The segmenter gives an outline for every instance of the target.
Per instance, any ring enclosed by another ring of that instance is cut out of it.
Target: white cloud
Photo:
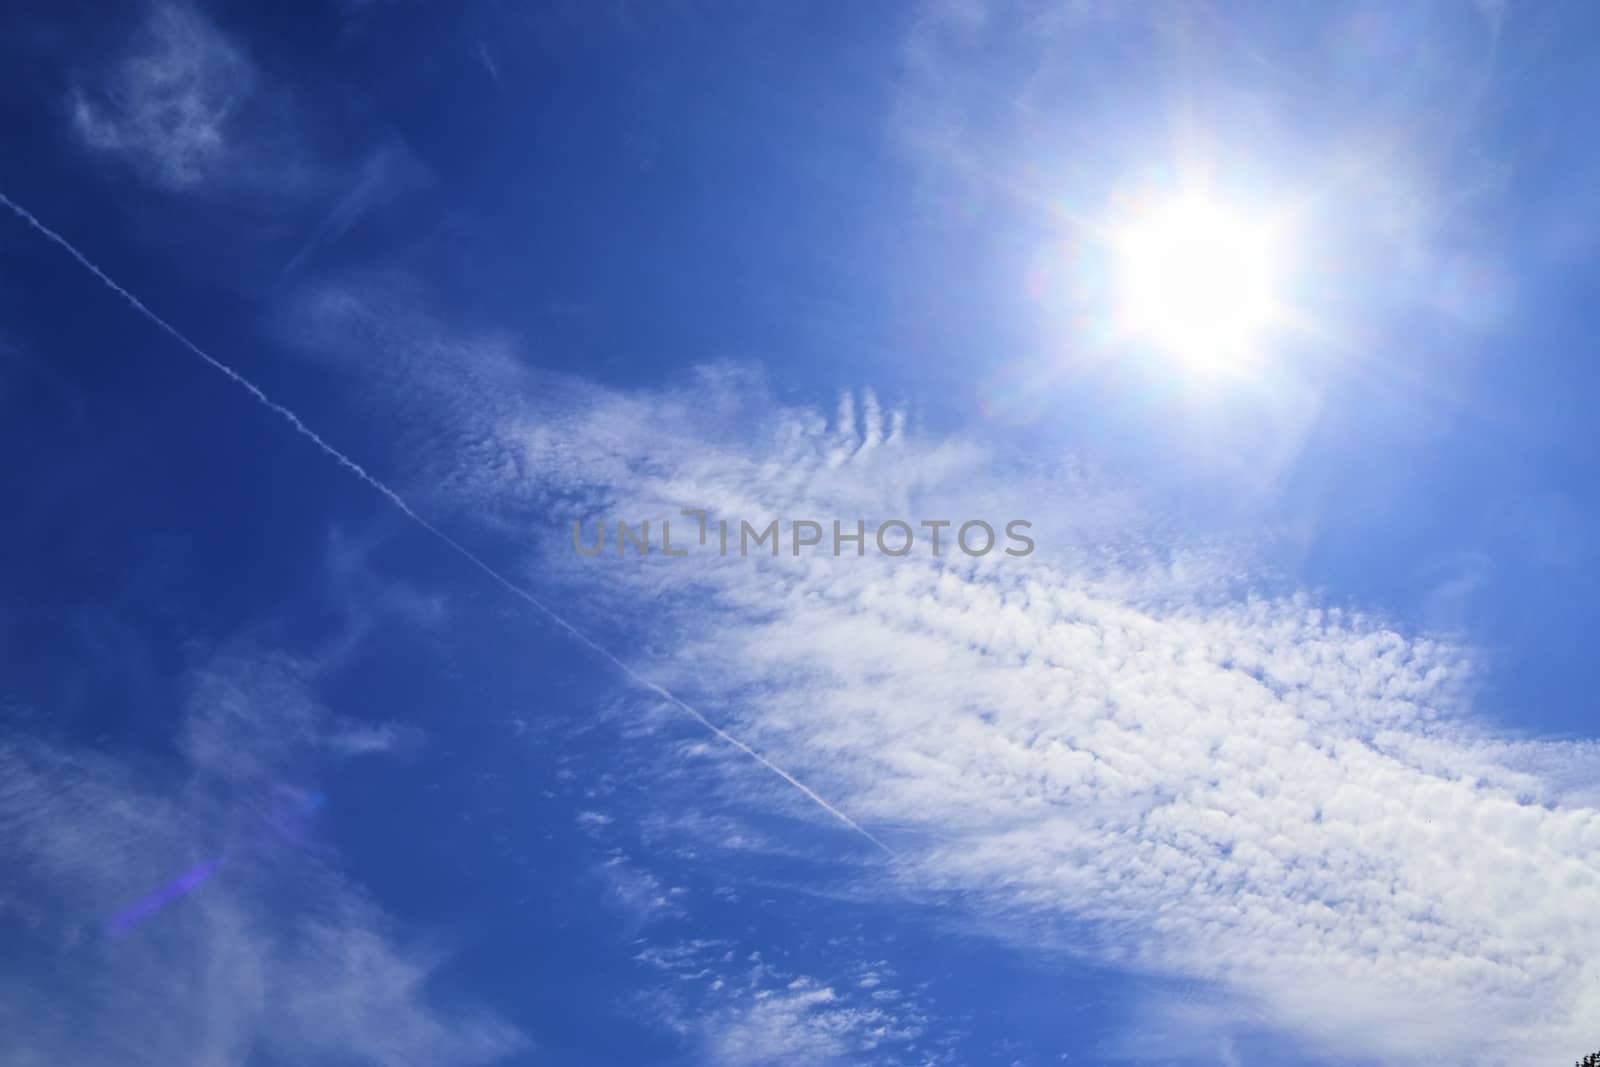
[[[1587,902],[1600,883],[1600,815],[1588,808],[1550,809],[1525,799],[1527,775],[1499,764],[1444,714],[1463,668],[1447,650],[1293,598],[1209,605],[1141,603],[1140,590],[1161,584],[1160,573],[1113,574],[1108,582],[1038,561],[1022,568],[931,565],[778,567],[712,571],[723,612],[696,618],[694,634],[651,668],[673,686],[699,685],[702,705],[729,707],[733,726],[879,833],[906,857],[891,878],[912,897],[937,889],[977,892],[1033,930],[1039,913],[1095,923],[1113,960],[1217,981],[1291,1030],[1393,1061],[1443,1048],[1487,1062],[1515,1063],[1577,1044],[1594,1006],[1583,982],[1600,930]]]
[[[1240,1020],[1331,1051],[1406,1064],[1443,1056],[1488,1067],[1554,1059],[1583,1044],[1600,1003],[1591,963],[1600,950],[1600,818],[1594,744],[1505,737],[1470,714],[1475,668],[1465,651],[1258,577],[1249,551],[1164,544],[1150,510],[1077,465],[1008,462],[970,441],[919,438],[913,421],[851,399],[835,418],[775,405],[750,375],[711,370],[675,388],[626,394],[505,369],[505,347],[466,344],[415,310],[400,345],[381,349],[395,400],[438,421],[421,464],[438,489],[430,504],[538,544],[539,583],[561,587],[578,623],[630,620],[634,667],[691,701],[897,848],[901,859],[883,871],[841,838],[867,892],[917,900],[954,891],[971,903],[970,923],[1029,950],[1088,951],[1106,962],[1212,986]],[[569,544],[571,518],[670,516],[686,506],[740,518],[1027,514],[1042,546],[1029,560],[766,558],[579,560]],[[817,814],[734,751],[706,742],[655,746],[675,775],[687,759],[758,807],[810,819]],[[348,330],[312,337],[358,365],[367,358]],[[664,740],[684,724],[646,704],[640,718]],[[374,314],[348,292],[321,325]]]
[[[503,85],[500,70],[484,41],[478,41],[475,46],[474,51],[475,56],[497,86]]]
[[[681,917],[684,913],[677,899],[681,894],[665,884],[652,872],[642,867],[628,855],[617,851],[594,868],[594,875],[603,888],[606,902],[624,916],[629,929],[634,933],[655,922]]]
[[[222,658],[210,668],[193,673],[190,681],[192,706],[186,716],[178,742],[194,773],[228,782],[231,786],[269,781],[287,765],[323,757],[343,758],[389,752],[419,741],[417,731],[389,722],[358,722],[330,714],[309,698],[305,678],[312,668],[281,656],[266,657],[246,655]],[[270,713],[262,714],[262,704],[270,706]]]
[[[307,85],[276,79],[258,67],[249,54],[203,12],[184,2],[153,3],[114,58],[76,74],[66,100],[74,132],[87,148],[127,168],[149,184],[168,191],[226,193],[234,217],[242,201],[252,209],[247,214],[271,223],[244,231],[251,241],[284,238],[282,278],[303,269],[366,219],[432,182],[432,170],[393,134],[356,144],[315,136],[322,119],[299,100]],[[216,224],[230,225],[225,215]]]
[[[1454,648],[1294,594],[1236,596],[1229,585],[1248,561],[1147,550],[1136,542],[1085,547],[1082,527],[1043,525],[1050,549],[1027,561],[715,559],[590,567],[577,579],[554,532],[547,573],[588,584],[597,612],[648,595],[671,623],[650,634],[648,673],[701,705],[902,850],[902,863],[881,876],[911,898],[941,889],[977,893],[992,929],[1040,930],[1039,922],[1089,925],[1108,960],[1217,983],[1240,1007],[1314,1043],[1403,1063],[1443,1051],[1479,1063],[1520,1063],[1582,1044],[1585,1023],[1600,1007],[1586,980],[1600,937],[1591,899],[1600,885],[1600,811],[1561,800],[1538,767],[1579,762],[1583,752],[1562,743],[1497,742],[1461,715],[1472,667]],[[502,517],[554,486],[634,515],[705,505],[733,514],[853,515],[872,502],[941,516],[1001,498],[1031,512],[1052,498],[1040,480],[1011,475],[975,488],[996,465],[972,445],[901,440],[864,449],[872,434],[801,411],[777,412],[769,430],[730,440],[717,427],[747,424],[722,383],[691,397],[567,392],[568,410],[496,418],[498,448],[519,454],[528,484],[462,476]],[[1089,482],[1063,483],[1053,507],[1115,516]],[[749,799],[805,813],[752,775]]]
[[[93,88],[80,88],[73,96],[73,117],[78,133],[90,148],[121,155],[154,183],[177,190],[200,184],[219,164],[230,149],[229,125],[243,102],[254,90],[256,78],[252,62],[199,13],[178,3],[155,6],[146,24],[135,34],[131,51]]]
[[[441,1007],[428,988],[439,953],[408,941],[364,893],[300,845],[314,815],[318,794],[301,783],[313,768],[347,749],[298,680],[294,665],[271,656],[225,660],[199,673],[190,688],[180,768],[24,740],[0,741],[0,924],[12,926],[12,947],[0,963],[0,1058],[9,1064],[323,1062],[384,1064],[489,1063],[526,1044],[512,1027],[471,1006]],[[187,873],[195,872],[191,889],[122,924],[111,922]]]
[[[332,207],[286,264],[282,272],[285,277],[300,268],[324,249],[340,240],[348,231],[369,214],[383,209],[404,193],[425,187],[432,182],[432,173],[403,141],[392,139],[380,144],[354,168],[353,173],[345,180],[346,188],[337,194]],[[330,173],[328,179],[330,184],[341,179]]]
[[[688,1037],[698,1048],[697,1061],[724,1067],[774,1067],[781,1064],[815,1064],[852,1063],[933,1065],[950,1062],[949,1034],[934,1034],[925,1006],[916,998],[888,988],[869,993],[852,987],[859,984],[854,976],[831,983],[766,962],[759,951],[745,953],[723,940],[700,940],[646,948],[635,957],[640,963],[673,976],[675,984],[654,1004],[663,1024]]]

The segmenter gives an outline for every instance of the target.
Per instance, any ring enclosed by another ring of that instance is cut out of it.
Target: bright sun
[[[1118,322],[1124,334],[1156,345],[1197,370],[1215,374],[1236,371],[1251,360],[1266,331],[1282,319],[1279,286],[1284,267],[1279,229],[1270,219],[1251,217],[1200,195],[1186,195],[1141,213],[1113,235],[1118,287]]]

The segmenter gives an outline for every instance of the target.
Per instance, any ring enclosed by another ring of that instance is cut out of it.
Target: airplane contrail
[[[508,591],[537,610],[566,633],[620,670],[625,676],[694,719],[717,737],[792,786],[828,814],[893,858],[897,853],[782,767],[722,728],[663,686],[647,678],[534,595],[511,580],[419,514],[400,494],[323,438],[291,410],[271,399],[263,390],[233,368],[202,349],[99,268],[75,246],[1,191],[0,202],[40,234],[63,249],[102,283],[194,355],[249,393],[255,400],[288,422],[296,432],[308,439],[324,453],[384,497],[405,516]]]

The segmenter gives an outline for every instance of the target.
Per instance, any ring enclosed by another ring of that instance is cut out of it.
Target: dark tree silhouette
[[[1576,1062],[1575,1067],[1600,1067],[1600,1053],[1593,1053]]]

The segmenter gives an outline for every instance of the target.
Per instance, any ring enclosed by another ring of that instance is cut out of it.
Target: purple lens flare
[[[221,865],[221,859],[213,859],[200,864],[181,875],[174,881],[138,903],[117,914],[107,925],[108,934],[120,937],[153,915],[168,904],[192,891],[213,876]]]

